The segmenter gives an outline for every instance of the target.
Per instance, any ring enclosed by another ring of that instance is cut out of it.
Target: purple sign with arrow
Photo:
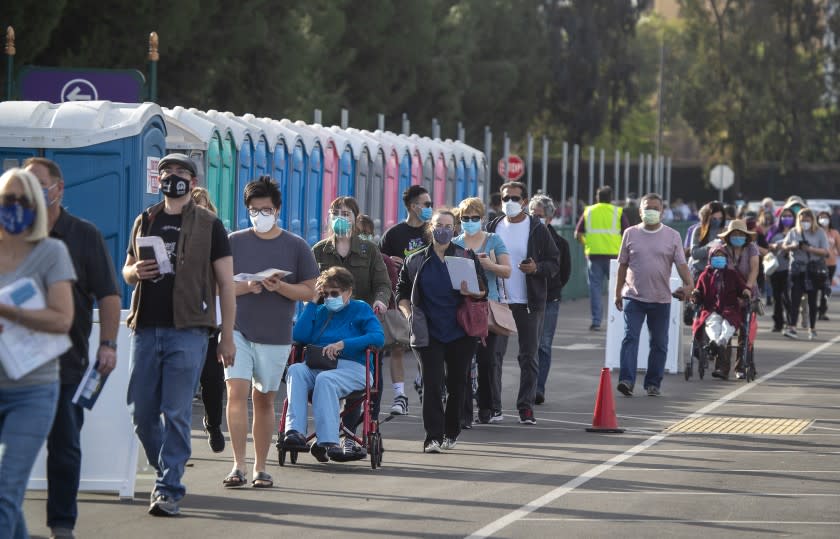
[[[113,102],[136,103],[144,101],[146,96],[145,79],[142,73],[136,70],[110,70],[34,67],[26,67],[19,77],[19,94],[21,100],[36,101],[46,101],[54,103],[77,101],[108,100]]]

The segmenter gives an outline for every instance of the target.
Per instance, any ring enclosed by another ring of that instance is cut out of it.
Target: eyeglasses
[[[515,202],[519,202],[523,199],[522,198],[521,196],[506,196],[501,199],[505,202],[511,201]]]
[[[31,201],[25,196],[21,196],[14,194],[8,194],[0,196],[0,202],[4,206],[11,206],[15,204],[18,204],[24,208],[31,208],[32,206]]]
[[[440,229],[444,228],[450,230],[454,230],[454,226],[452,225],[446,224],[446,225],[439,223],[438,223],[434,225],[435,230],[436,229]]]
[[[323,292],[323,296],[328,296],[334,298],[341,296],[342,292],[341,290],[334,289],[329,291],[325,290]]]
[[[260,209],[254,208],[248,208],[248,212],[251,217],[255,217],[259,214],[268,217],[272,216],[275,212],[274,208],[264,208]]]
[[[339,216],[352,219],[354,215],[352,211],[346,210],[330,210],[328,215],[335,217],[335,216]]]
[[[431,201],[421,203],[419,202],[415,203],[417,204],[427,208],[431,208],[433,205]]]
[[[463,216],[460,218],[462,222],[480,222],[482,218],[479,216]]]

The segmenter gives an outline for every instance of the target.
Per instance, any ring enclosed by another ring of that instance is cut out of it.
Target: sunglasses
[[[335,298],[341,296],[342,292],[341,290],[337,290],[333,289],[335,290],[324,291],[322,295],[325,297],[329,296],[330,297]]]
[[[481,217],[479,216],[462,216],[461,219],[462,222],[479,222],[481,221]]]
[[[19,196],[15,194],[8,194],[0,196],[0,202],[4,206],[13,206],[14,204],[18,204],[24,208],[31,208],[32,205],[29,199],[25,196]]]
[[[432,206],[433,205],[431,201],[426,201],[428,202],[420,203],[418,202],[417,204],[427,208],[431,208]]]
[[[523,199],[522,198],[521,196],[506,196],[501,199],[505,202],[511,201],[515,202],[519,202]]]

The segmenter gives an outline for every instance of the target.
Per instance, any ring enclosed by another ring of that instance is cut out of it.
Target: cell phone
[[[154,249],[152,246],[141,246],[139,249],[139,256],[140,260],[156,260]]]
[[[528,264],[532,262],[532,260],[529,256],[528,258],[523,259],[520,264]]]

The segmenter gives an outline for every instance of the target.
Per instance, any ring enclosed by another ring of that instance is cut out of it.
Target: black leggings
[[[213,427],[221,426],[223,409],[223,402],[225,391],[224,368],[217,358],[218,332],[214,332],[209,339],[205,361],[200,380],[202,400],[205,408],[205,420],[208,426]]]
[[[781,328],[785,325],[791,325],[790,319],[791,307],[790,292],[788,286],[788,279],[789,273],[786,269],[785,271],[777,271],[770,276],[770,280],[773,294],[773,318],[775,327]]]
[[[800,304],[803,294],[807,294],[809,321],[811,329],[814,329],[817,316],[817,295],[818,291],[815,283],[811,290],[805,291],[805,285],[806,273],[802,271],[799,275],[791,276],[791,309],[790,314],[791,326],[795,327],[798,321]]]

